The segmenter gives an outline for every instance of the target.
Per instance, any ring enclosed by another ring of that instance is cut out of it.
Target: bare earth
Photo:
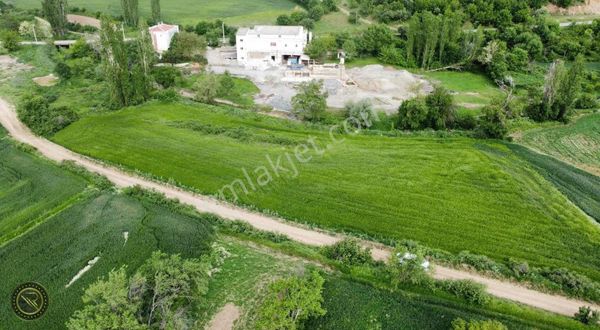
[[[571,6],[568,8],[561,8],[555,5],[551,4],[547,5],[548,12],[552,14],[573,15],[596,15],[600,14],[600,0],[585,0],[585,3],[579,5]]]
[[[228,303],[215,315],[206,329],[211,330],[229,330],[233,329],[235,321],[239,318],[240,314],[239,308],[232,303]]]
[[[229,220],[243,220],[258,229],[283,234],[296,241],[313,246],[321,246],[333,244],[343,237],[306,228],[296,224],[287,223],[282,219],[275,218],[246,210],[214,199],[189,192],[161,183],[154,182],[122,171],[113,167],[105,166],[96,161],[68,150],[63,147],[45,139],[36,136],[20,122],[13,107],[4,100],[0,98],[0,122],[16,140],[34,147],[44,156],[58,162],[69,160],[73,161],[93,172],[103,175],[119,187],[127,187],[136,185],[163,193],[168,197],[177,199],[183,203],[191,205],[201,212],[212,213]],[[590,303],[534,291],[519,285],[488,278],[464,271],[436,266],[433,276],[438,279],[469,279],[487,286],[488,292],[498,297],[507,299],[563,315],[572,316],[577,312],[579,307]],[[372,248],[374,258],[378,260],[386,260],[390,254],[389,250],[373,243],[363,242]],[[600,309],[599,305],[592,308]]]
[[[68,14],[67,17],[67,21],[70,23],[79,24],[85,26],[91,26],[100,29],[101,27],[101,23],[98,19],[91,17],[79,15]]]

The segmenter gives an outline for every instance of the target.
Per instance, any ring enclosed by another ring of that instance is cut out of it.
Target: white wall
[[[281,35],[283,36],[263,35],[253,35],[237,36],[236,44],[238,61],[245,64],[248,60],[248,52],[264,52],[269,53],[269,56],[275,56],[276,59],[276,63],[280,63],[282,55],[302,55],[307,44],[307,33],[302,33],[299,35],[295,36]]]

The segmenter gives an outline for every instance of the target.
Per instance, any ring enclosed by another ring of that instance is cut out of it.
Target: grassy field
[[[572,320],[561,320],[550,315],[532,311],[523,318],[505,315],[473,306],[467,306],[430,296],[399,292],[395,293],[339,278],[330,277],[324,287],[324,307],[328,311],[323,317],[309,320],[307,328],[314,329],[450,329],[452,321],[457,318],[470,319],[494,319],[502,322],[510,329],[551,329],[586,328]]]
[[[457,105],[467,108],[472,109],[480,108],[489,103],[493,98],[501,96],[502,93],[496,85],[488,78],[482,74],[467,72],[445,71],[431,72],[424,73],[424,76],[435,82],[438,82],[448,89],[456,93],[454,97]]]
[[[133,272],[157,249],[169,253],[179,253],[186,257],[197,257],[206,251],[211,241],[211,229],[208,223],[200,219],[175,214],[166,209],[129,197],[109,194],[101,194],[76,204],[42,224],[24,236],[12,241],[0,249],[0,275],[2,282],[0,289],[0,297],[6,300],[17,285],[27,281],[37,281],[47,289],[50,299],[49,309],[44,317],[34,321],[25,322],[17,318],[8,304],[1,304],[0,309],[0,323],[3,329],[59,329],[77,308],[82,307],[81,296],[85,289],[100,276],[104,276],[112,269],[127,265],[128,271]],[[99,261],[81,278],[67,289],[65,286],[77,272],[96,256],[100,257]],[[125,243],[124,232],[129,232],[129,238]]]
[[[172,0],[161,2],[161,11],[165,21],[180,24],[195,24],[202,20],[210,20],[221,19],[228,23],[241,26],[257,24],[273,24],[279,15],[288,13],[297,5],[289,0],[256,0],[252,1],[236,0],[224,0],[220,1],[204,0]],[[120,0],[70,0],[68,5],[87,9],[91,13],[99,11],[115,15],[122,15]],[[40,8],[40,0],[9,0],[4,2],[12,3],[21,8]],[[140,1],[139,5],[141,17],[150,17],[150,1]]]
[[[0,128],[0,246],[44,220],[49,216],[63,209],[82,197],[85,188],[87,184],[85,180],[68,172],[61,170],[47,161],[35,156],[17,149],[13,143],[8,140],[4,130]]]
[[[248,194],[236,189],[241,203],[264,211],[277,210],[283,217],[330,228],[390,239],[415,239],[427,245],[455,252],[466,250],[501,260],[511,257],[527,260],[532,264],[571,268],[600,281],[600,229],[591,223],[581,211],[568,202],[554,187],[503,144],[462,138],[439,139],[427,137],[390,138],[370,136],[347,136],[342,144],[331,143],[327,131],[312,129],[300,124],[233,109],[175,104],[152,104],[117,112],[86,117],[55,136],[55,141],[81,153],[178,182],[206,194],[215,194],[226,185],[244,178],[244,170],[252,176],[255,190],[247,184]],[[309,162],[290,166],[284,155],[306,140],[310,135],[319,149],[331,145],[321,156],[312,151],[308,153],[312,158]],[[288,172],[273,173],[271,183],[261,187],[256,184],[259,174],[271,169],[267,155],[274,164],[279,159]]]
[[[227,100],[244,107],[249,107],[254,105],[254,97],[260,90],[253,82],[246,78],[232,77],[235,86],[232,90],[228,95],[218,97]],[[199,79],[203,75],[197,74],[185,77],[184,77],[178,82],[178,86],[184,88],[191,89],[193,86]]]
[[[339,11],[333,12],[323,16],[315,25],[313,32],[316,35],[330,34],[343,32],[347,32],[352,33],[361,30],[365,29],[369,26],[365,24],[350,24],[348,21],[348,16]]]
[[[547,127],[525,131],[519,139],[520,142],[542,152],[560,159],[596,174],[600,176],[600,112],[582,117],[572,123],[566,125],[558,124],[552,127]]]

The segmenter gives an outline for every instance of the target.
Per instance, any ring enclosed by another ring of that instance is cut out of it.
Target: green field
[[[2,281],[0,288],[0,297],[6,301],[14,288],[19,284],[28,281],[37,281],[47,289],[50,299],[49,308],[44,317],[34,321],[25,322],[17,318],[8,304],[1,304],[0,309],[0,323],[3,329],[56,329],[61,327],[74,311],[82,306],[81,296],[86,288],[100,276],[106,275],[110,270],[127,264],[129,272],[134,272],[156,249],[168,253],[179,253],[185,257],[197,257],[206,251],[211,241],[211,228],[209,223],[200,219],[172,213],[168,210],[130,197],[108,194],[100,194],[77,204],[45,222],[26,235],[0,248],[0,277]],[[81,278],[68,288],[64,287],[77,272],[96,256],[100,257],[99,261]],[[130,233],[126,243],[124,237],[124,232]]]
[[[19,150],[8,139],[4,130],[0,128],[0,245],[21,234],[49,216],[67,207],[81,197],[87,184],[85,180],[52,165],[47,161],[25,152]]]
[[[55,135],[55,141],[81,153],[177,182],[206,194],[216,194],[223,186],[244,178],[243,169],[250,173],[262,173],[260,166],[268,167],[267,154],[274,163],[280,156],[283,164],[290,172],[283,173],[264,186],[247,187],[249,195],[237,190],[241,203],[264,211],[277,210],[282,217],[337,230],[343,230],[388,239],[414,239],[430,246],[454,252],[465,250],[503,260],[512,257],[528,260],[531,264],[571,268],[600,281],[600,230],[578,209],[568,202],[560,192],[503,144],[462,138],[403,137],[347,136],[342,144],[331,143],[327,131],[310,128],[304,125],[238,110],[200,105],[162,104],[157,103],[111,113],[88,116]],[[310,135],[321,150],[328,143],[332,147],[320,156],[311,151],[312,158],[308,163],[296,164],[298,175],[292,178],[292,166],[286,165],[284,153],[305,142]]]
[[[519,139],[520,142],[544,153],[555,157],[596,174],[600,176],[600,113],[583,116],[574,122],[566,125],[559,124],[554,126],[525,131]]]
[[[173,0],[160,2],[163,19],[167,22],[182,24],[195,24],[202,20],[210,20],[221,19],[228,23],[241,26],[257,24],[274,24],[277,17],[282,14],[287,14],[296,7],[295,3],[289,0],[256,0],[252,1],[236,0],[223,0],[219,1],[207,0]],[[120,0],[70,0],[68,3],[70,7],[76,7],[85,8],[91,13],[98,11],[115,15],[122,15]],[[4,2],[12,3],[21,8],[41,8],[40,0],[9,0]],[[140,13],[142,17],[150,17],[150,1],[139,1]]]
[[[427,72],[423,75],[432,81],[441,83],[444,87],[456,93],[454,97],[458,106],[470,109],[476,109],[490,103],[493,98],[501,96],[502,92],[491,80],[482,74],[467,72],[445,71]]]

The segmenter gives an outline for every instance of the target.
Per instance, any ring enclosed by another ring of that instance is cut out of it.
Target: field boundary
[[[190,205],[201,212],[215,214],[227,220],[243,220],[259,230],[269,231],[285,235],[296,241],[309,245],[318,246],[330,245],[340,241],[344,237],[303,228],[297,225],[292,225],[280,219],[253,212],[204,196],[185,191],[165,184],[151,181],[102,164],[87,157],[78,154],[48,140],[34,135],[18,118],[15,109],[8,103],[0,98],[0,122],[15,139],[23,143],[31,145],[46,157],[58,162],[69,160],[76,162],[91,171],[105,176],[118,187],[123,187],[139,186],[162,193],[167,197],[177,199],[182,203]],[[577,312],[580,306],[592,304],[587,302],[539,292],[508,282],[489,278],[464,271],[452,269],[436,265],[434,277],[438,279],[468,279],[486,285],[488,292],[498,297],[518,302],[559,314],[571,317]],[[378,260],[386,260],[389,256],[391,251],[378,245],[364,242],[372,247],[373,257]]]

